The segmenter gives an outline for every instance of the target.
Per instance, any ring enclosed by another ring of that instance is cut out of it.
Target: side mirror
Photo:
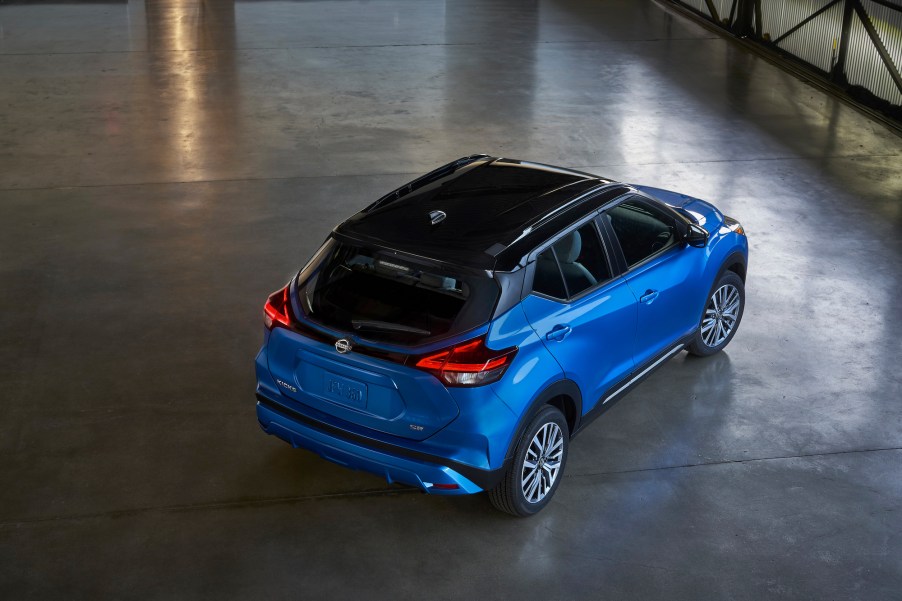
[[[709,234],[706,230],[698,225],[693,223],[688,225],[688,230],[684,238],[685,242],[692,247],[702,248],[706,246]]]

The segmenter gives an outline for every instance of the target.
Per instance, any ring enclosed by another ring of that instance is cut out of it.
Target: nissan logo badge
[[[352,348],[351,342],[347,339],[340,339],[335,342],[335,347],[338,352],[342,354],[348,353]]]
[[[447,216],[445,212],[440,210],[433,210],[429,214],[430,221],[432,225],[436,225],[444,220]]]

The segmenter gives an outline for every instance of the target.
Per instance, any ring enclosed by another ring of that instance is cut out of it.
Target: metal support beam
[[[720,25],[721,24],[719,16],[717,11],[714,5],[712,0],[705,0],[706,5],[712,18],[714,22]]]
[[[888,70],[897,88],[902,92],[902,76],[893,61],[886,48],[875,29],[867,13],[861,5],[860,0],[851,0],[855,11],[862,23],[867,33],[878,52],[884,64]]]
[[[887,0],[869,0],[875,3],[897,11],[902,11],[902,5],[894,4]]]
[[[736,18],[734,22],[733,32],[740,37],[747,37],[754,34],[753,22],[754,16],[754,6],[751,0],[737,0],[736,7]]]
[[[837,56],[836,62],[833,65],[830,73],[831,79],[841,85],[845,85],[847,82],[844,68],[848,52],[849,42],[852,20],[854,16],[853,2],[857,0],[845,0],[843,8],[843,16]]]
[[[760,38],[763,32],[762,17],[762,13],[761,0],[754,0],[755,12],[755,19],[756,35]]]
[[[834,0],[829,3],[803,20],[795,26],[785,32],[773,41],[774,44],[777,44],[784,39],[788,37],[805,25],[841,1],[842,0]]]

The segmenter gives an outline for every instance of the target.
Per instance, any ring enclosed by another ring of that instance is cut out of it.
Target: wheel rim
[[[721,345],[730,335],[735,327],[741,302],[741,298],[738,288],[731,284],[725,284],[717,289],[711,297],[706,307],[701,326],[701,336],[705,345],[712,348]]]
[[[527,502],[532,503],[537,503],[541,501],[548,495],[557,479],[561,469],[564,447],[564,439],[562,430],[557,423],[550,422],[543,425],[534,436],[527,450],[523,463],[521,482],[522,491]]]

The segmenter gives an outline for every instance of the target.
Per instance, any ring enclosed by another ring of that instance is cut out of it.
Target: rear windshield
[[[299,276],[299,299],[307,317],[332,328],[353,333],[364,339],[404,344],[418,343],[449,336],[477,327],[489,319],[499,293],[496,283],[487,276],[454,273],[372,249],[344,244],[330,239]]]

